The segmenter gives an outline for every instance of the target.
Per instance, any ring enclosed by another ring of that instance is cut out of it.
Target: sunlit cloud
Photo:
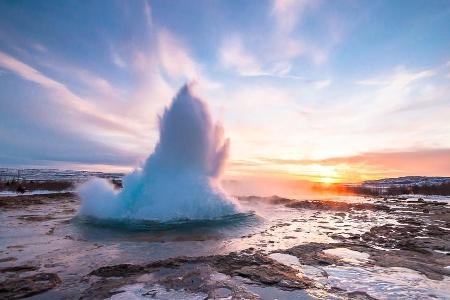
[[[327,87],[331,84],[331,81],[329,80],[320,80],[318,81],[317,81],[313,83],[315,88],[319,90],[322,89],[326,88]]]
[[[48,49],[46,47],[39,43],[34,43],[30,46],[34,49],[40,52],[44,52],[42,53],[48,52]]]
[[[336,15],[331,15],[319,16],[324,19],[321,25],[325,28],[327,38],[326,42],[322,41],[319,43],[315,40],[298,33],[297,29],[302,27],[303,19],[309,14],[316,14],[320,11],[321,1],[302,0],[298,1],[286,0],[274,0],[272,8],[272,13],[275,22],[274,33],[272,40],[272,44],[277,45],[276,51],[286,59],[293,59],[301,57],[306,57],[316,64],[320,65],[326,63],[332,49],[337,44],[341,41],[343,33],[342,23]]]
[[[124,59],[118,52],[114,47],[111,47],[111,57],[113,64],[120,68],[126,68],[127,66],[127,64]]]
[[[449,111],[445,94],[449,92],[448,84],[434,82],[434,76],[442,76],[433,69],[421,70],[411,70],[396,68],[383,77],[376,79],[387,84],[378,84],[369,89],[360,86],[352,93],[346,93],[344,98],[339,97],[314,99],[314,92],[306,94],[295,92],[295,88],[268,86],[251,86],[243,87],[229,96],[233,100],[228,103],[228,111],[235,111],[241,109],[252,113],[238,118],[232,117],[233,122],[225,121],[232,133],[232,157],[244,161],[249,161],[255,157],[277,157],[297,159],[306,157],[310,159],[308,165],[323,164],[322,159],[339,156],[346,157],[350,155],[373,150],[395,152],[395,148],[408,149],[450,147],[448,138],[443,137],[450,128],[445,116]],[[335,176],[327,175],[338,180],[364,180],[384,175],[407,174],[407,170],[414,171],[426,166],[422,165],[416,169],[408,169],[403,173],[390,166],[380,167],[373,165],[348,164],[341,162],[331,168],[337,172]],[[322,178],[320,174],[314,176],[314,168],[296,165],[287,167],[274,162],[269,168],[265,165],[242,165],[229,174],[238,174],[258,173],[263,167],[269,174],[292,174],[303,179]],[[425,114],[413,114],[412,108],[431,111]],[[425,137],[442,136],[440,142]],[[436,161],[444,159],[440,156]]]
[[[318,5],[320,1],[302,0],[274,0],[273,3],[273,8],[272,12],[276,19],[276,21],[281,30],[288,32],[292,31],[299,22],[302,16],[308,9]]]
[[[311,78],[302,74],[294,66],[296,60],[305,59],[315,65],[322,65],[326,63],[334,47],[341,42],[344,30],[339,17],[335,15],[331,16],[321,16],[319,8],[322,2],[305,0],[299,1],[281,0],[271,2],[272,4],[266,16],[270,21],[270,25],[264,33],[264,39],[243,39],[245,28],[239,34],[235,33],[227,35],[222,42],[218,56],[223,67],[237,73],[242,76],[257,77],[268,77],[299,80],[305,83],[311,83],[317,88],[325,88],[329,79],[323,78]],[[325,41],[318,42],[311,36],[306,36],[302,31],[304,18],[311,15],[319,16],[325,20],[319,24],[325,34]]]
[[[96,124],[100,126],[106,126],[110,129],[113,129],[121,131],[128,131],[133,130],[125,124],[119,122],[115,116],[102,113],[91,103],[86,101],[75,94],[64,85],[44,75],[35,69],[5,53],[0,52],[0,66],[11,71],[26,80],[34,82],[51,91],[56,92],[56,96],[52,98],[58,102],[59,102],[65,106],[69,106],[70,108],[83,114],[90,120],[91,124]]]
[[[259,57],[252,53],[246,48],[240,35],[235,34],[231,37],[226,39],[223,43],[220,49],[220,60],[222,65],[227,69],[232,70],[241,76],[248,77],[267,77],[300,81],[304,84],[310,84],[317,89],[322,89],[327,87],[332,81],[328,79],[312,79],[297,75],[291,73],[292,63],[288,60],[272,61]],[[287,55],[287,58],[291,59],[291,55]]]
[[[38,71],[31,67],[23,63],[9,55],[3,52],[0,52],[0,66],[13,72],[25,79],[39,84],[47,88],[64,89],[63,85],[43,75]]]
[[[243,43],[242,39],[238,35],[234,35],[234,36],[225,40],[220,50],[220,55],[221,63],[227,68],[235,69],[239,74],[246,76],[250,76],[259,75],[263,73],[259,64],[258,60],[250,53],[245,49]]]
[[[226,136],[231,138],[230,164],[226,171],[228,177],[273,177],[319,181],[349,181],[410,172],[426,173],[426,169],[444,173],[432,164],[417,164],[417,169],[396,165],[389,159],[396,153],[450,148],[448,116],[450,112],[449,58],[442,54],[447,47],[442,39],[429,40],[420,45],[409,36],[401,36],[378,23],[378,10],[371,5],[352,3],[316,1],[271,1],[262,6],[259,2],[245,2],[241,11],[229,2],[178,6],[182,14],[157,1],[115,2],[107,7],[100,3],[89,4],[104,11],[104,21],[88,13],[83,2],[72,16],[61,17],[60,7],[47,6],[46,11],[55,17],[43,16],[39,23],[34,22],[32,6],[23,5],[24,15],[19,17],[4,3],[0,23],[0,103],[10,109],[2,112],[3,123],[0,127],[2,146],[0,162],[46,165],[54,163],[87,166],[130,168],[137,166],[153,148],[158,134],[158,116],[182,84],[193,79],[199,82],[199,92],[210,105],[215,117],[223,122]],[[423,22],[420,27],[429,39],[435,36],[435,24]],[[411,15],[398,15],[404,19],[419,18],[422,12],[416,11]],[[391,11],[391,4],[387,3],[378,8]],[[374,32],[378,32],[372,44],[367,39]],[[430,153],[438,161],[448,157]],[[348,158],[340,161],[327,162],[328,158]],[[281,160],[268,161],[260,158],[276,158]],[[368,162],[351,157],[364,157]],[[68,35],[71,42],[63,42]],[[426,162],[426,157],[415,157]]]
[[[172,77],[183,77],[189,79],[195,79],[199,77],[198,70],[196,64],[180,41],[176,40],[167,30],[161,29],[158,34],[158,55],[162,66],[167,73]]]

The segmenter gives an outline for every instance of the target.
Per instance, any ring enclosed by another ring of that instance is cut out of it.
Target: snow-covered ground
[[[430,201],[445,202],[448,204],[450,204],[450,196],[433,195],[429,195],[411,194],[405,194],[403,195],[399,195],[398,198],[403,198],[407,200],[405,201],[415,201],[421,198],[425,200]]]
[[[53,194],[58,193],[75,192],[72,190],[62,190],[58,191],[42,190],[33,190],[35,191],[30,191],[22,193],[19,193],[11,191],[0,191],[0,197],[11,196],[33,195],[34,195]]]
[[[13,180],[18,178],[24,180],[47,181],[82,181],[87,179],[91,177],[98,177],[112,179],[121,179],[124,174],[122,173],[113,173],[97,172],[85,171],[71,170],[49,169],[27,169],[5,168],[0,168],[0,180]]]

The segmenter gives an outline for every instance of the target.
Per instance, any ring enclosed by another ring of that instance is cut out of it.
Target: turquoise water
[[[81,235],[83,239],[90,240],[105,241],[113,239],[125,240],[131,242],[139,241],[156,242],[217,240],[227,238],[235,238],[247,234],[257,227],[264,221],[253,212],[249,212],[230,215],[214,219],[202,220],[181,220],[166,222],[162,222],[142,220],[143,221],[133,220],[97,219],[92,217],[78,216],[74,217],[71,222]]]
[[[116,220],[114,219],[100,219],[82,216],[78,216],[73,219],[74,224],[77,224],[81,226],[93,226],[103,228],[114,228],[115,230],[128,231],[144,231],[149,232],[172,231],[187,231],[199,229],[208,229],[238,227],[251,225],[252,222],[256,222],[259,218],[252,212],[247,213],[241,213],[225,216],[219,218],[202,220],[181,220],[165,222],[152,221],[142,220],[142,221],[131,219]]]

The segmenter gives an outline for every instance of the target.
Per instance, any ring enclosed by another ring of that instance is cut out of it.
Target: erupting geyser
[[[224,139],[222,127],[212,122],[207,106],[200,99],[193,95],[191,85],[185,85],[178,93],[169,107],[165,109],[159,124],[159,141],[154,151],[147,159],[142,170],[136,170],[123,178],[123,190],[117,192],[106,180],[94,179],[81,186],[78,191],[82,199],[82,204],[78,214],[103,219],[126,219],[164,221],[194,219],[212,219],[239,212],[237,206],[225,193],[220,186],[219,177],[228,155],[229,141]]]

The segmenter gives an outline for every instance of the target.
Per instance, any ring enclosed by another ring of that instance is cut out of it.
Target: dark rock
[[[303,201],[293,201],[285,205],[288,207],[300,209],[326,210],[346,211],[355,210],[357,211],[364,210],[387,211],[386,212],[390,211],[390,209],[387,205],[368,203],[354,203],[334,201],[307,200]]]
[[[36,194],[38,195],[26,195],[10,196],[2,197],[0,204],[0,209],[18,209],[25,208],[30,206],[47,204],[52,203],[56,201],[60,204],[66,202],[78,202],[79,200],[78,196],[73,193],[66,192],[62,193],[58,193],[42,195]]]
[[[424,224],[423,221],[415,218],[411,218],[405,217],[407,218],[400,218],[399,217],[398,222],[405,224],[408,224],[416,226],[420,226]]]
[[[21,215],[23,216],[18,216],[17,219],[26,220],[24,221],[39,222],[46,221],[55,219],[53,216],[49,215]]]
[[[346,294],[349,299],[366,300],[376,300],[376,298],[374,298],[369,295],[365,292],[359,291],[354,291]]]
[[[49,290],[57,286],[61,281],[57,275],[53,273],[42,273],[17,279],[12,279],[4,281],[0,283],[0,299],[17,299],[32,296]]]
[[[338,247],[340,247],[344,244],[338,243],[334,244],[318,243],[309,243],[292,247],[283,251],[283,253],[289,254],[297,257],[302,264],[311,265],[320,265],[322,266],[335,264],[339,264],[339,259],[333,256],[327,255],[321,251],[325,250]]]
[[[127,264],[122,264],[118,265],[108,266],[102,267],[91,272],[89,275],[93,275],[101,277],[121,277],[144,273],[146,269],[146,267],[137,265]]]
[[[0,261],[0,263],[6,262],[15,261],[18,259],[14,257],[4,257],[6,258],[1,258]]]
[[[272,285],[276,285],[282,288],[288,289],[299,288],[306,288],[312,285],[312,281],[305,277],[299,277],[296,270],[280,263],[266,256],[257,253],[252,255],[233,252],[227,255],[212,257],[212,265],[220,272],[232,276],[238,275],[263,284]]]
[[[0,271],[1,273],[12,272],[19,272],[36,271],[38,268],[36,266],[28,265],[19,265],[21,266],[17,266],[1,268]]]

